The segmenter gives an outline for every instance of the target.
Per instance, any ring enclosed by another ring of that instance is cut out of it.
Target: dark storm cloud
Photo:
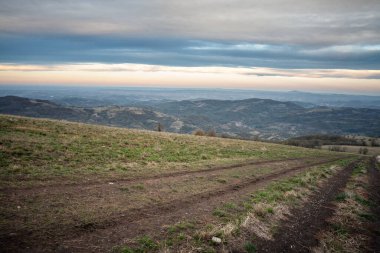
[[[0,61],[8,63],[37,63],[41,64],[94,62],[109,63],[138,63],[174,66],[257,66],[287,68],[333,68],[380,69],[380,4],[378,0],[321,0],[317,1],[283,0],[263,1],[241,0],[234,1],[220,0],[196,0],[192,1],[158,0],[123,1],[119,0],[106,1],[94,0],[90,1],[15,0],[11,1],[0,1]]]

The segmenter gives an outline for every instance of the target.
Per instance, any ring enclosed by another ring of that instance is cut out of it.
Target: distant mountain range
[[[270,99],[278,101],[290,101],[307,108],[322,106],[335,107],[369,108],[380,109],[380,96],[336,94],[331,94],[313,93],[297,91],[273,91],[251,90],[227,89],[214,89],[164,88],[100,87],[77,87],[35,86],[28,85],[22,86],[8,86],[0,85],[0,96],[5,96],[10,95],[38,99],[49,100],[61,105],[68,106],[89,107],[114,105],[125,106],[152,106],[163,102],[189,100],[203,100],[207,99],[224,100],[237,100],[254,98],[265,99]]]
[[[143,108],[114,106],[89,108],[71,107],[62,106],[47,100],[31,99],[13,96],[8,96],[4,97],[0,97],[0,113],[42,118],[60,119],[72,121],[89,123],[131,128],[153,130],[157,129],[158,123],[164,125],[166,131],[175,132],[190,132],[195,130],[196,126],[189,125],[185,127],[181,121],[177,118],[157,111]]]
[[[73,121],[141,129],[156,130],[159,123],[167,132],[190,133],[198,129],[202,129],[206,131],[213,129],[219,134],[227,135],[232,137],[249,138],[257,137],[263,139],[281,140],[292,137],[313,134],[362,135],[380,137],[380,109],[350,108],[344,107],[338,108],[322,106],[308,108],[293,102],[284,102],[267,99],[223,100],[187,100],[181,101],[159,102],[149,106],[106,106],[86,108],[60,105],[47,100],[32,99],[13,96],[0,97],[0,113],[26,116],[68,120]]]
[[[374,109],[344,108],[317,107],[311,108],[306,108],[291,102],[283,102],[266,99],[248,99],[244,100],[223,101],[217,100],[185,101],[170,102],[157,105],[156,109],[173,116],[179,117],[186,124],[192,124],[204,129],[213,128],[220,133],[235,134],[242,137],[258,136],[263,139],[282,139],[297,136],[313,134],[358,134],[370,136],[380,136],[380,110]]]

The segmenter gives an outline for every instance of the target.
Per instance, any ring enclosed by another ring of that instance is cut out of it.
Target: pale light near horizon
[[[371,77],[380,76],[380,70],[358,70],[336,69],[283,69],[265,68],[229,67],[181,67],[161,66],[142,64],[110,64],[89,63],[85,64],[69,64],[45,66],[41,65],[20,65],[6,64],[0,65],[0,84],[17,85],[21,84],[66,85],[93,86],[131,86],[154,87],[211,88],[231,88],[254,89],[283,90],[297,90],[321,92],[361,93],[366,94],[380,94],[379,80]]]
[[[97,85],[181,87],[203,87],[295,90],[369,94],[380,94],[380,0],[323,0],[313,1],[291,0],[238,0],[234,1],[220,0],[185,1],[165,0],[150,1],[146,0],[133,1],[127,0],[102,1],[98,0],[55,1],[46,0],[14,0],[0,2],[0,84],[17,85],[41,84],[46,85]]]

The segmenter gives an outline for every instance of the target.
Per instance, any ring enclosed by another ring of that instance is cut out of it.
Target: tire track
[[[302,165],[266,174],[259,177],[255,177],[251,179],[242,181],[242,182],[225,186],[214,190],[203,192],[196,194],[190,196],[185,199],[177,199],[161,204],[155,206],[139,208],[135,210],[131,210],[128,214],[119,214],[113,218],[121,217],[120,215],[128,216],[132,216],[131,221],[135,221],[146,217],[150,215],[165,212],[170,211],[180,206],[184,208],[189,205],[212,198],[226,194],[232,191],[238,191],[253,184],[266,181],[271,181],[285,174],[305,169],[311,167],[321,165],[327,163],[337,161],[343,158],[335,158],[316,162],[305,165]]]
[[[130,239],[140,235],[149,234],[157,235],[165,224],[172,224],[180,220],[197,217],[202,220],[208,215],[210,215],[213,209],[222,203],[228,201],[233,201],[245,194],[247,194],[264,186],[273,180],[291,176],[312,167],[336,161],[343,158],[336,158],[315,162],[311,164],[298,166],[272,173],[236,184],[228,186],[215,190],[193,195],[184,199],[179,199],[171,201],[167,203],[135,210],[115,216],[113,221],[107,224],[93,224],[88,231],[77,235],[75,239],[69,240],[63,243],[64,247],[70,251],[67,252],[105,252],[114,246],[123,242],[128,238]],[[80,249],[84,247],[86,251]]]
[[[380,252],[380,196],[380,172],[377,167],[376,162],[376,158],[373,158],[370,163],[368,169],[369,177],[369,181],[370,185],[368,190],[370,195],[370,198],[375,204],[371,206],[371,210],[374,215],[375,219],[373,223],[373,226],[369,228],[371,235],[371,242],[370,247],[372,252]]]
[[[347,183],[355,167],[359,162],[361,160],[355,160],[331,178],[315,193],[311,197],[303,206],[291,210],[291,217],[281,224],[272,241],[256,238],[255,242],[258,252],[310,252],[311,248],[318,245],[318,240],[314,237],[318,232],[328,225],[327,219],[333,215],[334,211],[334,207],[333,203],[338,193],[341,192]],[[239,251],[232,251],[238,253]]]
[[[24,244],[28,248],[28,252],[55,252],[63,250],[62,252],[104,252],[116,245],[123,242],[127,238],[133,238],[139,235],[160,233],[164,224],[172,224],[179,220],[210,215],[211,211],[222,202],[227,201],[233,201],[245,194],[249,193],[267,184],[273,180],[293,175],[308,168],[344,159],[344,157],[332,158],[293,167],[285,169],[213,190],[204,192],[186,197],[182,199],[177,199],[164,203],[140,208],[117,214],[95,223],[81,224],[75,227],[64,227],[54,228],[44,231],[27,231],[18,233],[18,236],[11,238],[1,238],[6,240],[9,246],[14,246],[17,250],[19,246]],[[296,159],[301,161],[307,159]]]
[[[162,179],[173,178],[190,175],[200,175],[209,173],[234,169],[254,165],[263,165],[272,164],[291,161],[305,161],[310,160],[310,157],[305,157],[301,158],[292,158],[275,160],[251,161],[240,163],[224,166],[218,166],[210,168],[198,170],[189,170],[167,173],[160,174],[151,176],[144,176],[131,178],[113,179],[106,179],[103,181],[81,182],[69,183],[62,183],[47,185],[21,187],[6,187],[0,190],[5,193],[12,193],[21,192],[25,193],[30,192],[53,190],[54,191],[61,191],[65,189],[72,188],[81,188],[86,187],[108,185],[109,182],[116,183],[140,183],[151,180],[158,180]],[[345,157],[341,157],[342,160]],[[323,157],[317,157],[320,158],[325,158]]]

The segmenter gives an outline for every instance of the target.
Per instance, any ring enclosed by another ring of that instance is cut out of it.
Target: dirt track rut
[[[206,220],[210,218],[210,214],[214,208],[227,201],[235,201],[243,196],[268,184],[270,181],[291,176],[310,167],[327,163],[342,159],[343,157],[319,160],[315,162],[288,168],[235,184],[189,196],[171,201],[166,203],[153,205],[117,214],[95,224],[83,224],[75,228],[62,227],[58,228],[54,231],[44,231],[39,235],[20,233],[17,237],[7,238],[7,242],[15,249],[24,249],[28,248],[28,252],[105,252],[116,245],[126,243],[126,240],[142,235],[148,234],[159,235],[162,231],[164,224],[172,224],[178,221],[197,218],[197,220]],[[13,245],[16,243],[20,243],[20,245]],[[13,250],[10,252],[19,252]]]
[[[370,164],[369,167],[369,173],[370,185],[368,191],[369,189],[370,198],[374,203],[374,204],[371,209],[373,210],[371,210],[375,216],[375,220],[373,225],[374,226],[370,228],[370,230],[372,237],[371,245],[370,245],[372,252],[380,252],[380,172],[376,166],[376,160],[372,159]]]
[[[294,172],[308,168],[308,167],[320,165],[342,159],[340,158],[335,158],[316,162],[305,165],[298,166],[263,175],[264,176],[257,177],[234,184],[229,185],[213,190],[204,192],[197,194],[192,195],[183,199],[178,199],[165,203],[154,206],[148,207],[140,208],[136,210],[132,210],[126,214],[121,214],[127,217],[132,216],[131,220],[135,221],[139,219],[143,219],[150,214],[153,214],[165,212],[175,209],[179,207],[184,208],[189,205],[206,200],[227,194],[230,192],[237,192],[240,190],[244,190],[244,188],[257,183],[265,181],[270,181],[293,172]]]
[[[178,221],[197,218],[199,220],[208,220],[213,209],[223,203],[230,201],[235,201],[245,195],[263,187],[271,181],[294,175],[310,167],[320,165],[342,159],[341,157],[317,162],[310,164],[299,166],[269,174],[261,177],[246,181],[236,185],[231,185],[217,190],[194,195],[186,198],[172,201],[168,203],[137,210],[122,214],[106,225],[105,224],[95,227],[94,231],[87,232],[73,239],[65,241],[61,246],[70,252],[83,252],[82,247],[86,248],[86,252],[103,252],[108,250],[115,245],[126,242],[130,239],[140,235],[149,234],[157,235],[161,233],[165,224],[172,224]]]
[[[86,187],[107,185],[109,182],[116,183],[141,183],[150,180],[157,180],[162,179],[179,177],[189,175],[200,175],[206,173],[210,173],[220,171],[229,170],[252,165],[256,165],[273,164],[282,162],[293,161],[302,161],[310,159],[310,157],[306,157],[302,158],[292,158],[275,160],[249,161],[234,164],[225,166],[218,166],[197,170],[186,170],[150,176],[143,176],[131,178],[120,178],[116,179],[112,178],[108,180],[84,182],[66,183],[57,183],[49,185],[30,186],[24,187],[6,187],[0,190],[4,192],[33,192],[42,190],[43,191],[49,190],[58,191],[65,189],[74,188],[72,189]]]
[[[355,161],[350,164],[331,178],[315,193],[311,197],[305,204],[300,207],[291,210],[291,217],[280,225],[279,229],[274,236],[274,241],[269,241],[257,238],[256,237],[255,243],[258,252],[269,252],[273,253],[286,252],[309,252],[313,246],[317,246],[318,242],[315,236],[318,232],[328,225],[327,220],[334,212],[334,207],[333,202],[338,193],[345,187],[358,161]]]

